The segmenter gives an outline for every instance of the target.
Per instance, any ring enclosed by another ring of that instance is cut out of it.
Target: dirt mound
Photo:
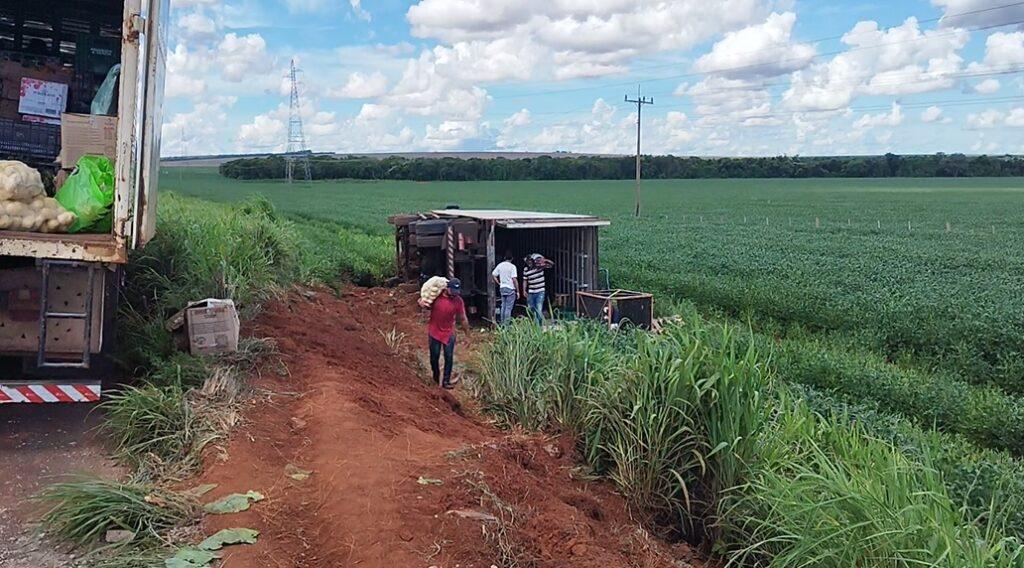
[[[606,483],[578,480],[570,441],[514,434],[495,429],[468,407],[469,401],[429,384],[419,353],[425,350],[425,318],[415,305],[415,296],[398,290],[350,289],[339,298],[328,292],[294,294],[267,309],[252,328],[254,336],[276,338],[290,373],[286,378],[265,372],[256,384],[267,393],[246,412],[247,423],[236,431],[222,453],[213,455],[199,483],[219,483],[208,498],[257,489],[269,497],[243,514],[207,517],[207,531],[247,525],[262,532],[258,545],[229,551],[226,566],[380,567],[601,566],[690,566],[691,552],[684,546],[671,547],[649,536],[632,521],[622,501]],[[465,357],[482,335],[460,336],[457,357]],[[313,472],[307,479],[294,479],[295,468]]]

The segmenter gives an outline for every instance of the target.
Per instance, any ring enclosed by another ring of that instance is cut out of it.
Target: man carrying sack
[[[461,283],[458,278],[449,279],[447,284],[441,292],[430,304],[430,314],[428,324],[428,338],[430,362],[434,383],[439,383],[442,388],[449,389],[453,388],[452,373],[454,360],[455,336],[454,326],[457,319],[465,331],[470,331],[464,303],[461,297]],[[440,371],[440,355],[443,350],[445,358],[443,380]],[[421,299],[421,306],[425,303]]]

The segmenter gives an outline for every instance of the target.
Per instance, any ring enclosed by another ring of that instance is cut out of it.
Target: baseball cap
[[[447,286],[450,292],[457,295],[461,293],[461,283],[460,279],[456,278],[448,279],[448,284]]]

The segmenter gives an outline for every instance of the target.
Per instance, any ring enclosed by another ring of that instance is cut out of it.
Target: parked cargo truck
[[[60,170],[74,167],[74,163],[61,163],[62,148],[79,141],[61,139],[61,112],[74,113],[87,126],[92,117],[111,126],[109,157],[114,163],[115,183],[110,232],[101,234],[46,234],[30,232],[0,231],[0,403],[93,402],[99,400],[103,383],[112,377],[107,355],[114,346],[117,301],[129,252],[149,241],[154,236],[162,102],[169,0],[5,0],[0,3],[0,90],[6,98],[0,99],[0,160],[19,160],[41,171],[45,179],[60,178]],[[105,76],[114,65],[121,65],[112,100],[117,104],[102,116],[90,113]],[[7,95],[26,78],[53,85],[47,99],[26,102],[23,86],[19,102]],[[52,99],[58,106],[46,107]]]

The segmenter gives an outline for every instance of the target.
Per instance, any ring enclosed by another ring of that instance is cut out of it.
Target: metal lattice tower
[[[297,67],[296,69],[294,58],[291,62],[289,78],[291,83],[290,108],[288,135],[286,150],[286,176],[289,184],[293,182],[296,165],[300,168],[301,174],[307,182],[311,180],[310,166],[308,156],[308,151],[305,140],[300,112],[300,103],[298,87]]]

